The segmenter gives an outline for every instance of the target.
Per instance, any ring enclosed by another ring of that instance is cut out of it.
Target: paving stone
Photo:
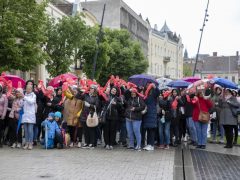
[[[162,179],[173,180],[173,170],[175,149],[165,150],[156,150],[153,152],[144,152],[146,151],[139,152],[131,151],[121,148],[116,148],[112,151],[107,151],[102,148],[97,148],[93,150],[76,149],[78,148],[59,150],[45,150],[37,148],[31,151],[25,151],[21,149],[12,149],[5,147],[0,150],[0,179],[11,179],[15,180],[28,179],[47,179],[60,180],[64,179],[69,180],[69,179],[84,180],[100,180],[104,179],[119,180],[125,180],[136,179],[143,180]]]

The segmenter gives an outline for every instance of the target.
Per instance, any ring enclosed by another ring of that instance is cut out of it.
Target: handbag
[[[100,114],[99,119],[99,123],[104,124],[106,123],[106,118],[107,112],[111,105],[114,99],[114,97],[110,102],[108,106],[106,107],[108,108],[104,108],[107,106],[104,107]]]
[[[95,106],[95,110],[93,114],[92,113],[88,113],[90,114],[88,115],[86,123],[88,127],[94,127],[98,126],[99,122],[99,120],[96,112],[96,108]]]
[[[198,120],[203,123],[208,123],[210,119],[210,113],[208,112],[203,112],[200,108],[200,105],[198,101],[199,110],[201,110],[200,111]]]

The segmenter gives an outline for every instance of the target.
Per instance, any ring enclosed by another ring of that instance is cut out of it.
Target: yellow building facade
[[[149,74],[156,77],[165,77],[173,79],[179,79],[183,77],[183,47],[182,40],[179,34],[178,36],[174,33],[172,33],[165,22],[164,26],[159,30],[158,31],[156,24],[154,28],[150,30],[149,41],[149,52],[148,57],[149,65],[148,74]]]

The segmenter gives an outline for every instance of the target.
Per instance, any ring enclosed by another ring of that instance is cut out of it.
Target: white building
[[[149,41],[149,48],[148,55],[149,65],[148,74],[152,75],[156,77],[167,77],[173,79],[178,79],[183,77],[183,46],[181,38],[179,34],[178,36],[170,30],[165,22],[164,26],[162,27],[160,31],[158,30],[156,24],[154,28],[150,30]]]

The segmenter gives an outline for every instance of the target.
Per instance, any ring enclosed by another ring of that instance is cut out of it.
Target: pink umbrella
[[[21,88],[25,87],[26,81],[25,83],[25,79],[24,81],[21,77],[15,75],[11,75],[3,74],[3,76],[2,76],[4,79],[12,81],[12,86],[15,88]]]
[[[48,85],[53,87],[55,88],[59,87],[61,82],[63,83],[68,81],[71,80],[76,80],[79,78],[75,75],[70,73],[65,73],[67,74],[64,74],[57,76],[50,81]]]
[[[201,80],[201,78],[195,77],[186,77],[181,80],[183,80],[187,82],[193,83],[197,81]]]

